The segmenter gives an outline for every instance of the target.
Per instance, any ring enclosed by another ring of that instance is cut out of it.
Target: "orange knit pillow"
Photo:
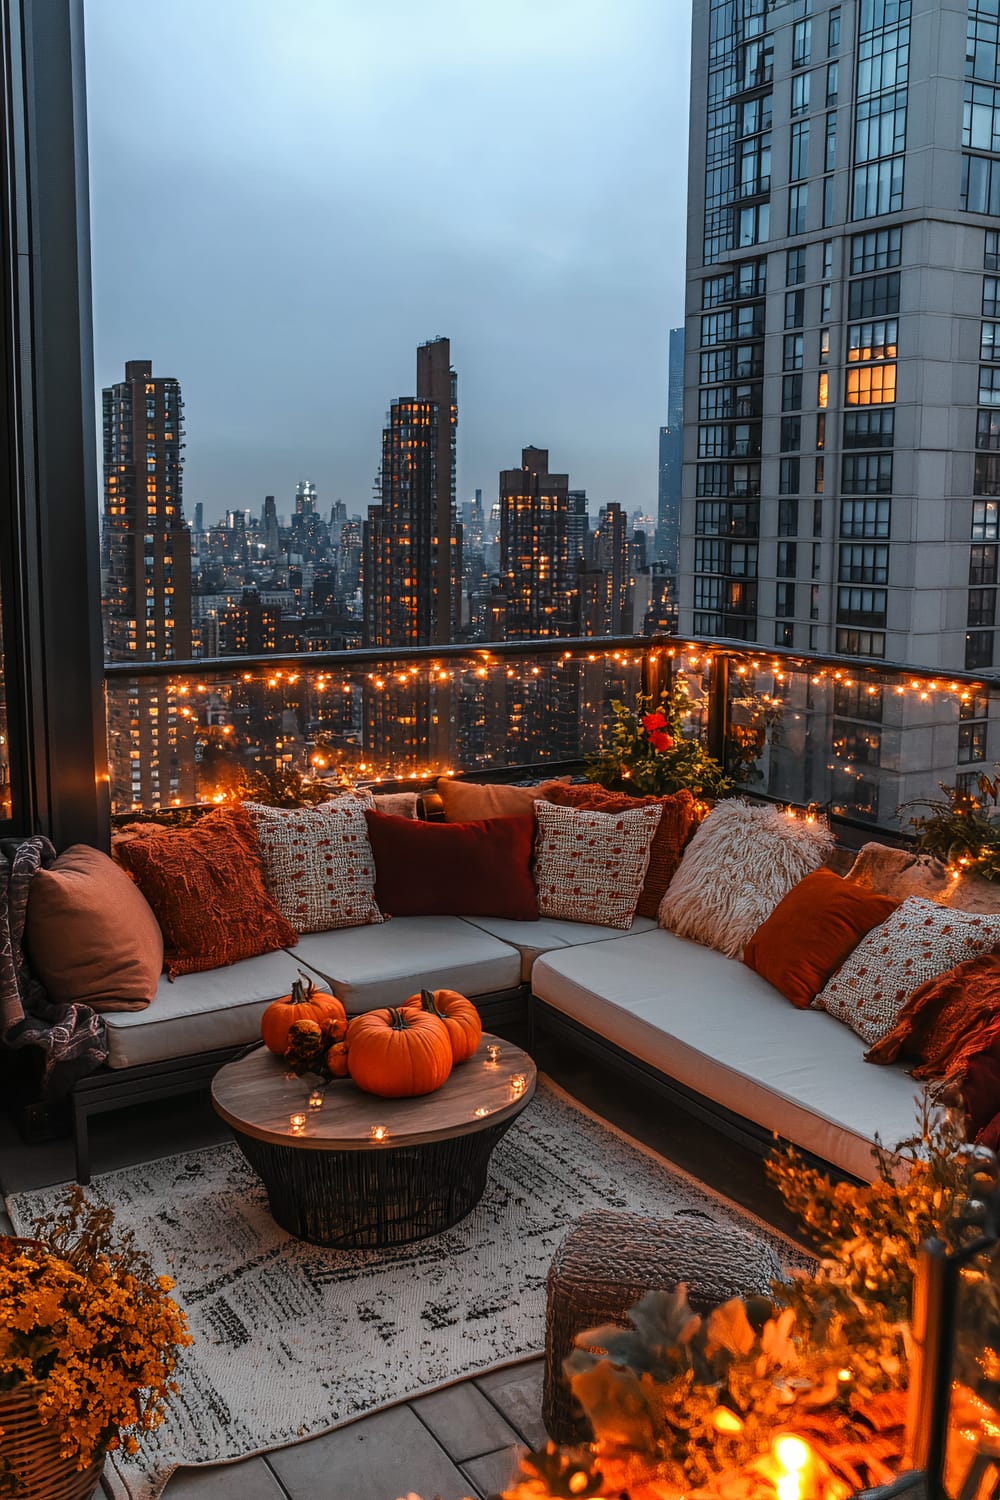
[[[743,962],[758,973],[802,1010],[806,1008],[870,930],[880,925],[902,904],[893,898],[875,893],[822,867],[796,883],[754,933],[744,951]]]
[[[685,843],[698,820],[694,796],[686,789],[668,795],[635,797],[605,788],[595,783],[579,784],[549,782],[537,789],[546,800],[556,805],[610,813],[653,804],[661,805],[663,811],[651,845],[649,861],[635,913],[656,919],[661,900],[679,864]]]
[[[118,844],[115,856],[136,881],[153,910],[163,932],[166,970],[171,979],[183,974],[205,971],[298,943],[298,936],[265,892],[258,844],[248,814],[240,807],[214,809],[189,828],[168,831]]]

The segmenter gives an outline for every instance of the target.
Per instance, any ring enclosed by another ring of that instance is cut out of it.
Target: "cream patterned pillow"
[[[266,889],[283,915],[300,934],[383,922],[383,917],[375,901],[375,863],[368,836],[364,810],[374,807],[371,796],[351,794],[314,807],[286,809],[248,802],[243,805],[251,819],[259,841]]]
[[[565,920],[597,924],[624,929],[630,929],[643,884],[653,838],[663,812],[660,805],[646,806],[611,814],[564,807],[541,800],[535,803],[538,831],[535,874],[540,914]]]
[[[798,881],[819,868],[834,842],[825,821],[810,821],[768,804],[752,804],[742,798],[720,801],[696,831],[660,904],[658,919],[660,927],[717,950],[730,957],[739,958],[751,936]]]
[[[846,1023],[871,1046],[883,1039],[891,1031],[911,993],[926,981],[971,958],[1000,949],[1000,916],[956,911],[919,897],[908,897],[884,923],[870,931],[819,994],[812,1004]]]

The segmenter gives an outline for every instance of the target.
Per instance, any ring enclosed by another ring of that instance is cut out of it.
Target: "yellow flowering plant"
[[[174,1283],[168,1276],[157,1276],[129,1233],[114,1235],[113,1210],[90,1203],[80,1188],[72,1187],[61,1207],[34,1223],[31,1239],[0,1239],[0,1419],[2,1423],[2,1394],[28,1383],[36,1395],[40,1422],[55,1425],[64,1457],[83,1470],[102,1452],[121,1446],[135,1453],[142,1433],[160,1425],[169,1396],[178,1389],[172,1378],[178,1350],[191,1343],[185,1316],[169,1295]],[[16,1494],[17,1476],[8,1469],[0,1474],[0,1494]]]

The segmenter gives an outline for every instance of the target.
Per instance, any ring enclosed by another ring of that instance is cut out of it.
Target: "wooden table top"
[[[411,1098],[388,1099],[360,1090],[350,1078],[319,1085],[325,1098],[321,1109],[308,1108],[309,1080],[287,1075],[284,1062],[263,1047],[221,1068],[212,1082],[212,1102],[218,1114],[238,1132],[269,1143],[313,1150],[384,1150],[391,1147],[421,1145],[485,1129],[518,1114],[531,1099],[536,1087],[536,1067],[529,1054],[506,1040],[484,1033],[475,1055],[455,1067],[443,1086],[432,1093]],[[526,1083],[521,1094],[513,1095],[510,1080],[513,1074],[522,1074]],[[489,1045],[501,1047],[500,1061],[491,1063],[486,1054]],[[304,1125],[296,1131],[289,1121],[294,1112],[305,1116]],[[384,1126],[388,1133],[382,1141],[371,1135],[373,1125]]]

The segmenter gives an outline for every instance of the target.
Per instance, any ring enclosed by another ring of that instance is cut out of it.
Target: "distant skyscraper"
[[[265,497],[261,519],[261,531],[264,548],[264,556],[269,560],[277,560],[280,556],[280,537],[275,498],[272,494]]]
[[[153,376],[151,360],[128,361],[124,381],[103,390],[104,506],[104,613],[106,657],[111,661],[147,661],[189,658],[192,654],[191,537],[182,515],[182,397],[177,379]],[[109,698],[109,732],[113,805],[148,807],[195,800],[195,778],[192,733],[188,722],[179,716],[165,684],[117,686]]]
[[[523,448],[521,468],[499,472],[500,517],[500,591],[505,603],[503,634],[510,640],[572,634],[572,610],[569,587],[568,542],[568,474],[550,474],[548,449]]]
[[[589,562],[580,571],[580,597],[581,633],[588,635],[614,635],[631,633],[633,582],[629,539],[626,516],[620,504],[614,502],[601,509],[598,526],[592,539]]]
[[[655,541],[655,556],[665,564],[668,574],[675,577],[678,571],[683,457],[683,436],[682,432],[685,334],[682,327],[670,330],[669,340],[667,425],[660,428],[659,443],[657,530]]]
[[[194,507],[194,511],[193,530],[196,535],[201,535],[204,530],[204,507],[203,502],[197,502]]]
[[[307,479],[297,483],[295,502],[295,516],[302,516],[312,515],[316,513],[316,507],[317,493],[315,484]]]
[[[418,347],[416,396],[393,401],[383,434],[378,503],[370,507],[365,530],[365,627],[367,644],[385,647],[422,644],[446,644],[454,638],[459,616],[461,534],[455,512],[455,464],[457,421],[457,377],[450,365],[449,339],[439,338]]]
[[[685,350],[685,330],[683,326],[669,330],[667,425],[676,428],[681,426],[683,418],[684,374]]]
[[[590,520],[586,490],[574,489],[568,491],[567,526],[567,547],[569,584],[571,588],[576,588],[576,576],[580,561],[586,557],[590,538]]]

